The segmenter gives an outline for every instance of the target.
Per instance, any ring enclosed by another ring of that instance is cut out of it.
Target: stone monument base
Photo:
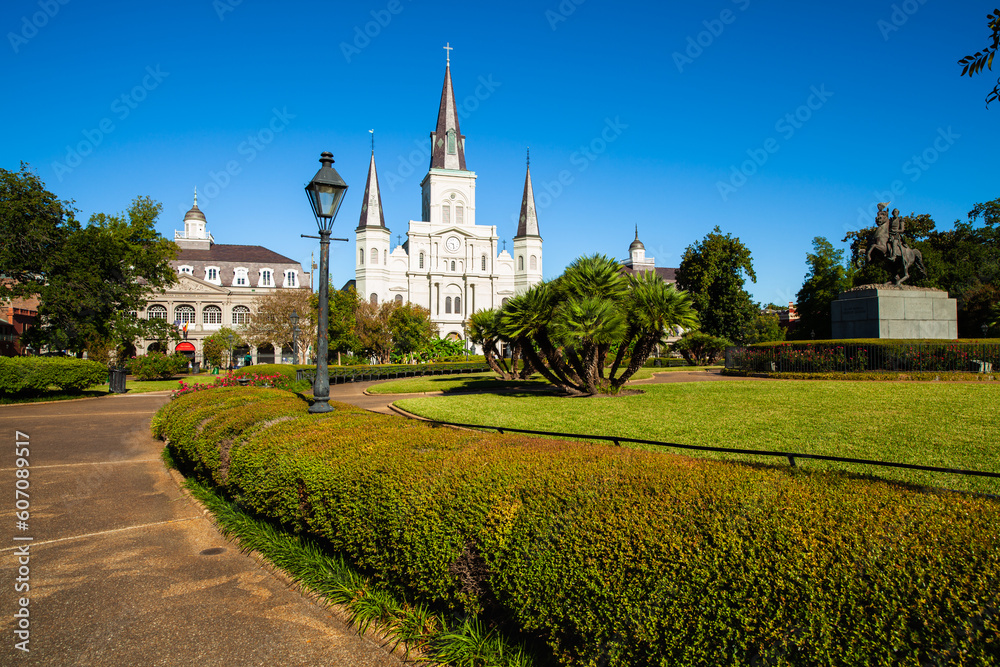
[[[901,285],[865,285],[843,292],[831,305],[832,339],[874,338],[893,339],[957,339],[957,302],[941,290]]]

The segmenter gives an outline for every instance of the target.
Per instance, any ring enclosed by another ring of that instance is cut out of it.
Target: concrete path
[[[224,539],[169,475],[159,457],[163,444],[150,436],[148,424],[153,413],[169,399],[164,395],[139,394],[54,403],[0,406],[3,441],[0,458],[0,574],[0,665],[156,666],[161,665],[327,665],[358,667],[403,665],[403,661],[370,638],[360,637],[337,617],[294,590]],[[15,431],[28,435],[30,454],[28,530],[17,529]],[[28,598],[30,653],[15,649],[16,614],[21,596]],[[19,579],[31,586],[27,592],[14,592]],[[29,544],[27,557],[17,551]]]

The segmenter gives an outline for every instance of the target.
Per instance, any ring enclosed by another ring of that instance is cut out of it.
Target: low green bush
[[[63,357],[0,357],[0,395],[37,395],[48,391],[51,386],[63,391],[77,392],[108,381],[108,370],[105,365],[95,361]]]
[[[671,345],[672,351],[680,353],[690,366],[698,365],[703,366],[711,365],[724,356],[726,348],[733,344],[727,339],[713,336],[699,331],[689,331],[684,333],[682,337]]]
[[[154,416],[153,433],[168,440],[175,460],[218,485],[249,510],[324,540],[363,571],[374,573],[409,600],[463,613],[475,613],[544,641],[557,664],[595,666],[747,664],[826,665],[925,664],[994,664],[1000,657],[996,585],[1000,578],[1000,507],[994,499],[937,493],[846,475],[714,462],[599,445],[550,441],[442,428],[338,404],[326,415],[307,415],[305,402],[280,390],[222,388],[178,398]]]
[[[132,376],[137,380],[143,381],[163,379],[168,379],[177,374],[187,367],[188,359],[183,355],[178,354],[168,355],[157,352],[151,352],[145,355],[137,357],[131,360],[130,369]]]

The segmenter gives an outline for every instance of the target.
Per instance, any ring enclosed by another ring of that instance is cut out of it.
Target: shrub
[[[689,365],[710,365],[716,362],[725,352],[726,348],[732,345],[730,341],[724,338],[715,337],[699,331],[690,331],[683,334],[682,338],[672,344],[671,349],[682,354]]]
[[[170,356],[157,352],[151,352],[145,355],[137,357],[131,360],[131,373],[136,380],[144,381],[162,379],[167,379],[179,373],[187,366],[188,360],[184,355],[175,354]]]
[[[0,357],[0,393],[7,395],[27,395],[44,393],[52,386],[64,391],[78,392],[107,381],[108,371],[106,366],[96,361],[59,357]]]
[[[731,357],[732,367],[747,372],[819,373],[836,372],[862,373],[876,371],[929,373],[938,372],[965,372],[990,368],[994,372],[1000,371],[1000,345],[973,341],[938,341],[871,339],[844,340],[775,344],[761,344],[735,348]]]
[[[305,403],[285,391],[224,388],[174,400],[153,418],[154,434],[168,439],[177,461],[222,487],[252,511],[321,538],[363,570],[376,574],[408,599],[461,613],[480,613],[546,641],[557,664],[594,666],[738,664],[854,665],[863,664],[990,664],[1000,659],[996,582],[1000,576],[1000,509],[994,499],[924,491],[846,475],[714,462],[591,444],[559,442],[441,428],[332,403],[335,413],[308,416]]]

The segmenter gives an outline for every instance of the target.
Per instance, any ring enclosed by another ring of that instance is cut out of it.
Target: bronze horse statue
[[[922,254],[919,250],[910,248],[904,244],[900,244],[901,251],[895,260],[888,260],[889,248],[889,222],[885,221],[878,225],[875,236],[875,241],[867,248],[867,261],[871,261],[872,252],[877,249],[889,263],[890,270],[895,269],[898,263],[902,265],[902,272],[897,271],[894,277],[895,284],[899,285],[910,277],[909,271],[910,267],[915,265],[924,276],[928,275],[922,260]]]

